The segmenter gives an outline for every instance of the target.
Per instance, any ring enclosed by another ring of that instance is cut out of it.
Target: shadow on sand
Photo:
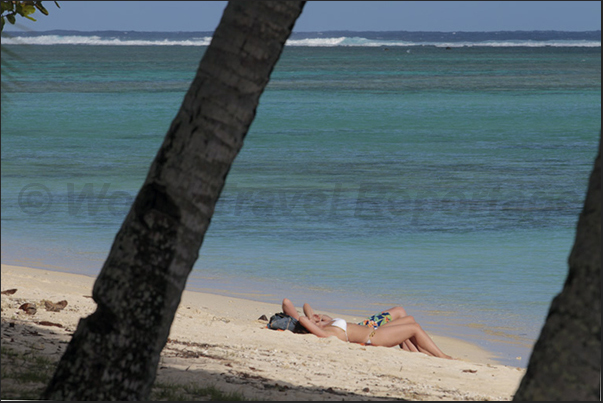
[[[175,388],[179,385],[199,389],[212,387],[227,394],[237,394],[249,400],[273,400],[277,401],[296,400],[379,400],[383,401],[404,400],[399,397],[378,397],[370,395],[370,388],[365,388],[362,393],[356,393],[331,387],[309,386],[294,385],[288,382],[263,375],[261,370],[212,353],[212,349],[221,347],[213,344],[184,342],[169,339],[162,353],[155,383],[156,388],[164,387]],[[19,318],[13,319],[2,318],[2,350],[9,350],[29,356],[42,356],[56,364],[66,349],[71,336],[70,330],[64,329],[59,323],[25,321]],[[3,374],[2,385],[3,389],[7,381],[4,370],[5,366],[17,365],[16,361],[6,360],[3,353]],[[22,386],[30,391],[32,387],[43,389],[43,384]],[[52,375],[55,366],[47,366],[48,376]],[[202,400],[208,400],[202,396],[195,396]],[[10,385],[14,391],[16,385]]]

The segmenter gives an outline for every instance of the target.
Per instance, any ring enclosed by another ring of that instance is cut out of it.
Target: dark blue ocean
[[[363,316],[396,305],[402,305],[429,331],[468,340],[494,352],[502,363],[525,367],[553,297],[561,290],[589,175],[596,153],[601,122],[601,33],[298,33],[291,38],[271,78],[242,151],[234,163],[187,288],[277,303],[287,296],[299,305],[308,301],[320,309]],[[1,137],[2,263],[96,275],[164,137],[210,39],[212,33],[55,32],[2,39],[2,104]]]

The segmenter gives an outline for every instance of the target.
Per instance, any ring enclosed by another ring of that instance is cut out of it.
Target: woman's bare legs
[[[433,341],[417,323],[410,323],[406,324],[397,324],[378,328],[370,339],[371,343],[376,346],[381,346],[392,347],[396,345],[400,345],[409,340],[415,345],[418,350],[427,354],[442,358],[452,359],[452,358],[441,351]]]
[[[414,317],[406,315],[402,316],[389,322],[380,327],[393,326],[403,324],[411,324],[416,323]],[[400,347],[406,351],[415,352],[420,352],[416,345],[416,343],[412,338],[407,340],[400,344]],[[396,307],[399,308],[405,313],[402,307]],[[383,312],[388,312],[387,310]],[[420,351],[423,352],[425,351]]]
[[[393,320],[382,325],[379,327],[382,328],[394,325],[410,324],[417,323],[414,318],[413,316],[406,316],[401,318]]]
[[[410,339],[405,341],[399,346],[403,349],[403,350],[411,352],[419,352],[419,351],[415,345],[414,345]]]
[[[386,312],[390,314],[392,318],[392,321],[398,319],[408,316],[408,315],[404,308],[400,306],[397,306],[384,311],[382,313]]]

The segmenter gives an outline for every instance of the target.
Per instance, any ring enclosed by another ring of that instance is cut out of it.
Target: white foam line
[[[447,47],[522,47],[601,47],[601,41],[578,40],[533,41],[529,40],[519,41],[450,42],[420,42],[371,40],[357,37],[338,37],[334,38],[321,38],[291,39],[286,42],[286,46],[309,47],[411,47],[424,46]],[[47,35],[35,37],[2,37],[2,45],[9,45],[25,44],[30,45],[79,45],[102,46],[209,46],[212,37],[193,38],[184,40],[134,40],[114,38],[102,38],[98,36],[68,36]]]

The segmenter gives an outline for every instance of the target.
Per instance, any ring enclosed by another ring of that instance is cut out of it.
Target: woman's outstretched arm
[[[306,316],[307,317],[312,319],[315,314],[315,313],[313,309],[308,303],[304,303],[303,307],[303,311]]]
[[[306,330],[319,337],[327,337],[332,336],[326,332],[311,321],[308,317],[303,317],[303,316],[299,318],[299,321]]]
[[[295,307],[291,301],[288,298],[284,298],[282,302],[282,309],[283,313],[292,317],[298,320],[299,320],[300,317]]]
[[[333,320],[329,315],[323,314],[316,314],[312,307],[307,303],[306,302],[303,306],[303,310],[305,315],[316,323],[321,322],[327,322]]]

